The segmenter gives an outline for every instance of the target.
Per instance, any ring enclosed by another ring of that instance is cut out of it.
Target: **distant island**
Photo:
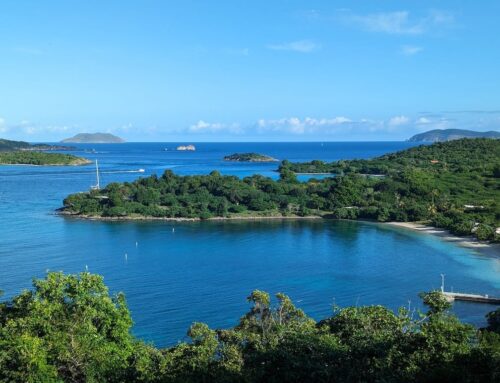
[[[23,141],[16,141],[4,139],[0,139],[0,152],[15,151],[66,151],[75,150],[76,148],[68,146],[55,145],[47,144],[31,144],[27,142]]]
[[[180,176],[167,169],[161,177],[155,175],[129,183],[113,183],[104,189],[69,195],[64,201],[63,214],[95,219],[169,219],[178,220],[282,218],[289,217],[355,219],[367,219],[380,221],[423,222],[447,229],[455,234],[465,236],[473,235],[481,240],[499,241],[498,191],[500,187],[500,140],[486,139],[463,139],[449,142],[424,145],[366,160],[343,160],[330,163],[315,161],[308,163],[292,163],[284,160],[279,167],[280,180],[275,180],[257,174],[243,179],[233,176],[223,176],[216,170],[208,175]],[[299,182],[295,174],[304,170],[335,173],[335,177]],[[384,175],[375,177],[368,175]]]
[[[226,161],[230,161],[251,162],[277,162],[278,160],[270,156],[256,153],[235,153],[224,157],[225,162]]]
[[[100,143],[121,143],[126,142],[121,138],[116,136],[109,133],[80,133],[72,137],[65,139],[60,142],[65,143],[91,143],[95,144]]]
[[[23,165],[46,166],[68,166],[85,165],[90,163],[90,161],[84,158],[78,157],[73,155],[57,153],[48,153],[25,150],[23,151],[6,151],[0,152],[0,165]]]
[[[489,138],[500,139],[500,132],[494,131],[480,132],[468,130],[458,129],[435,129],[423,133],[417,134],[408,139],[409,142],[441,142],[455,140],[465,138]]]
[[[176,148],[177,151],[195,151],[196,149],[196,147],[195,146],[191,144],[192,145],[181,145]]]

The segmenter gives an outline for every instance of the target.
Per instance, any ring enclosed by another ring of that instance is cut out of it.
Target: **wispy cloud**
[[[452,119],[448,118],[444,116],[440,116],[432,117],[427,116],[423,117],[416,119],[414,124],[416,128],[423,131],[433,129],[446,129],[454,127]]]
[[[401,53],[407,56],[412,56],[422,51],[423,49],[422,47],[409,45],[404,45],[402,46],[401,47]]]
[[[410,120],[409,118],[403,115],[399,115],[401,116],[395,116],[389,119],[388,123],[390,127],[395,127],[409,124]]]
[[[0,133],[6,133],[8,130],[8,128],[6,124],[5,119],[4,119],[0,117]]]
[[[302,134],[320,132],[327,133],[333,129],[337,129],[342,126],[347,126],[353,121],[347,117],[339,116],[341,117],[327,118],[322,118],[320,119],[307,117],[303,119],[296,117],[284,118],[271,120],[261,119],[257,122],[257,130],[259,133],[263,133],[271,131],[278,132],[285,132],[295,134]]]
[[[19,123],[11,125],[6,123],[4,119],[0,118],[0,133],[9,133],[9,135],[35,136],[39,136],[50,135],[56,133],[62,133],[67,132],[72,130],[72,126],[62,125],[48,125],[36,124],[26,120],[24,120]]]
[[[412,35],[420,35],[428,32],[434,29],[452,25],[454,22],[454,15],[449,11],[431,10],[421,17],[413,17],[408,11],[383,12],[362,15],[349,12],[342,12],[341,16],[341,20],[348,24],[358,26],[367,31],[391,34]]]
[[[271,44],[267,45],[268,49],[280,51],[290,51],[302,53],[310,53],[317,50],[321,49],[321,46],[322,45],[310,40],[300,40],[296,41],[278,44]]]
[[[414,122],[418,125],[426,125],[432,123],[432,120],[426,117],[420,117]]]
[[[453,111],[444,111],[441,113],[454,114],[500,114],[500,110],[457,110]]]
[[[225,133],[223,132],[234,134],[239,134],[243,133],[243,130],[238,123],[227,124],[218,122],[213,123],[202,121],[204,120],[200,120],[195,124],[191,125],[188,129],[189,133]]]

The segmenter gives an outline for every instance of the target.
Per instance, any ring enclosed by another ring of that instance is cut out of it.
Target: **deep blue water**
[[[92,165],[80,167],[40,167],[0,166],[0,288],[10,297],[31,286],[31,277],[43,277],[46,270],[83,271],[87,266],[89,271],[102,274],[112,292],[124,291],[135,322],[133,331],[138,336],[162,346],[184,339],[187,328],[194,321],[203,321],[214,327],[232,326],[249,307],[244,298],[254,289],[287,293],[310,316],[319,319],[330,314],[332,304],[347,305],[384,304],[396,310],[399,306],[419,306],[418,292],[440,287],[440,273],[445,273],[447,286],[456,290],[500,295],[500,258],[491,258],[423,234],[377,224],[340,221],[205,222],[189,223],[155,222],[96,222],[62,218],[53,214],[67,194],[87,190],[95,181],[94,169]],[[133,143],[114,145],[80,145],[76,154],[99,160],[103,182],[124,181],[170,169],[179,174],[205,174],[215,169],[222,173],[243,176],[258,173],[276,178],[276,163],[230,163],[222,161],[222,156],[236,152],[258,152],[293,161],[366,158],[413,146],[408,142],[328,143],[198,143],[196,152],[175,152],[176,143]],[[456,302],[454,310],[464,320],[481,326],[484,322],[484,314],[496,307]],[[140,168],[147,169],[144,174],[129,172]],[[93,148],[98,153],[85,153]]]

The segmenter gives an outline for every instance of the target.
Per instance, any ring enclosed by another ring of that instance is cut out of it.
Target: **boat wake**
[[[127,173],[143,173],[146,171],[143,169],[138,169],[136,170],[125,170],[107,171],[103,171],[100,173],[105,174],[110,174]]]

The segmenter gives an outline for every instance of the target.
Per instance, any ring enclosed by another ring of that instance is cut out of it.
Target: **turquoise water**
[[[440,287],[440,273],[445,273],[447,286],[456,290],[500,295],[500,259],[483,256],[434,237],[402,229],[375,224],[340,221],[200,222],[194,223],[150,222],[101,222],[66,219],[52,214],[67,194],[88,189],[94,182],[93,166],[75,167],[0,167],[0,287],[9,297],[29,287],[33,276],[40,277],[48,270],[62,270],[66,272],[90,271],[103,275],[112,292],[124,291],[135,322],[133,330],[136,335],[162,346],[184,339],[187,328],[194,321],[203,321],[214,327],[232,326],[248,308],[245,298],[253,289],[287,293],[307,314],[318,319],[331,314],[331,304],[347,305],[384,304],[394,309],[403,306],[419,307],[418,292]],[[225,174],[245,175],[259,173],[275,177],[277,164],[228,163],[220,160],[224,155],[244,151],[254,151],[297,161],[316,159],[332,160],[341,158],[368,157],[408,147],[411,143],[390,143],[198,144],[194,154],[163,150],[176,144],[82,145],[80,154],[99,159],[104,183],[135,179],[142,174],[128,172],[142,168],[146,169],[145,175],[162,172],[169,167],[179,174],[205,174],[216,168]],[[484,323],[484,314],[496,307],[485,305],[455,303],[454,310],[464,320],[479,325]],[[83,153],[85,149],[96,148],[96,154]]]

